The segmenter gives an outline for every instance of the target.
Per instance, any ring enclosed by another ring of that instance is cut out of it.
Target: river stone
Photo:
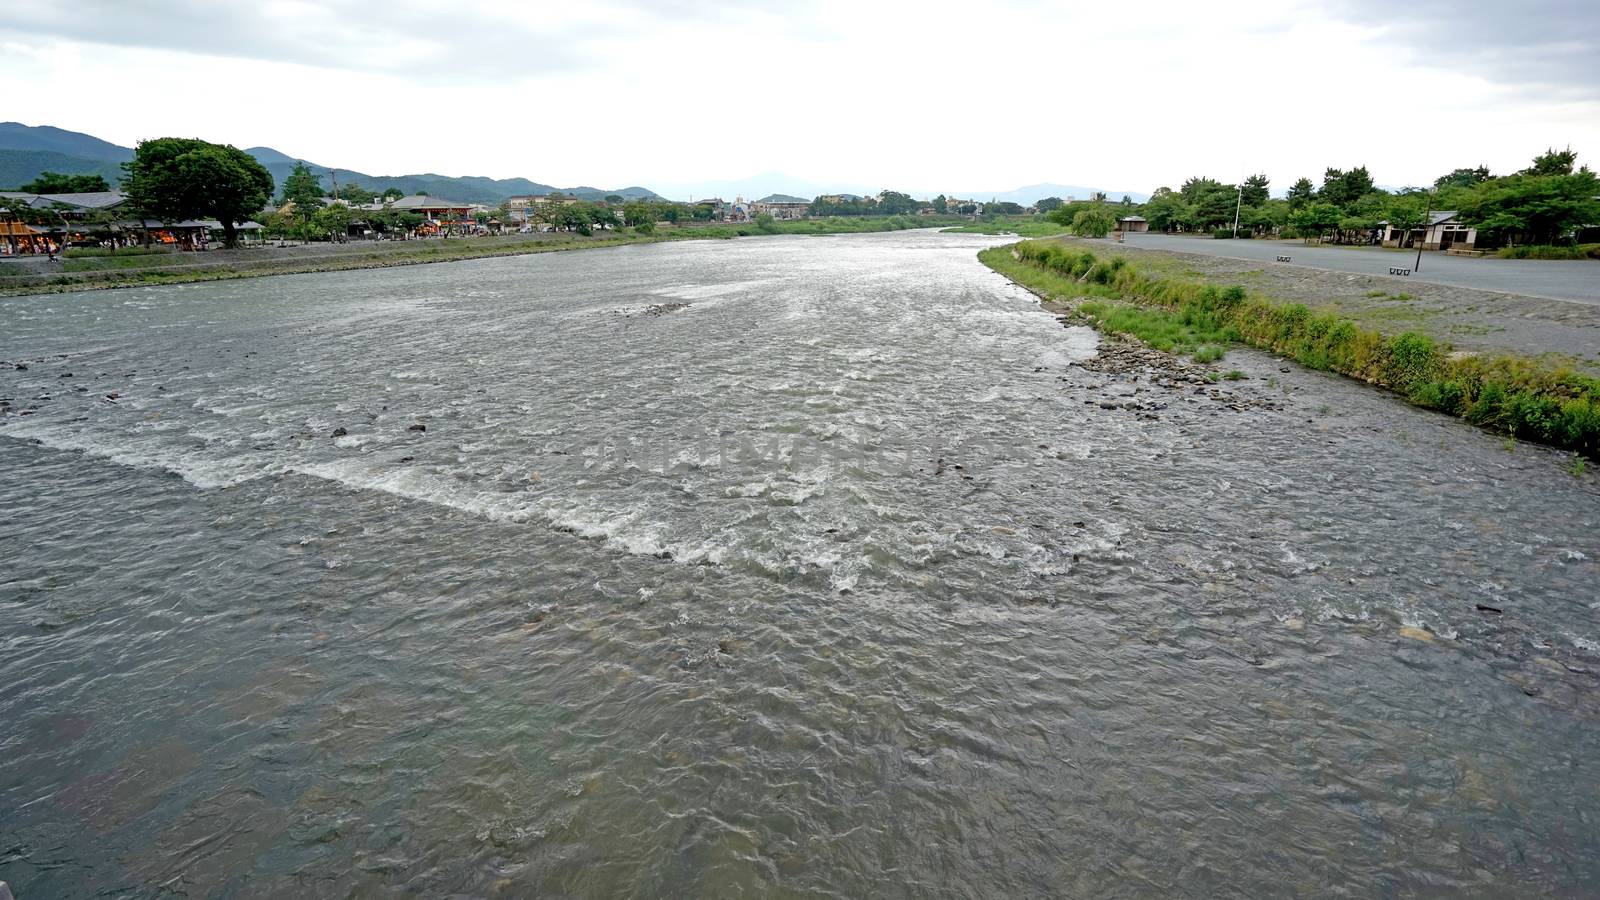
[[[1432,642],[1435,636],[1430,632],[1421,628],[1410,626],[1402,626],[1398,633],[1402,637],[1425,642]]]

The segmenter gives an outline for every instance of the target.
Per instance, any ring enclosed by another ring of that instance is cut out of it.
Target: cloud
[[[710,27],[776,26],[779,15],[805,8],[806,4],[755,3],[738,6],[706,0],[596,0],[564,5],[418,2],[414,0],[259,0],[246,4],[217,3],[212,0],[165,0],[160,4],[136,4],[118,0],[79,0],[70,4],[26,4],[10,10],[3,29],[12,34],[73,41],[426,78],[434,82],[516,79],[554,73],[570,74],[610,64],[606,46],[618,40],[645,37],[663,27],[703,23]],[[662,49],[667,56],[711,48]]]
[[[1376,28],[1375,41],[1397,48],[1409,64],[1480,77],[1505,87],[1536,90],[1556,99],[1582,100],[1600,98],[1600,8],[1594,0],[1520,0],[1510,3],[1475,0],[1350,0],[1326,7],[1328,13],[1352,24]],[[1450,90],[1448,80],[1432,85],[1418,85],[1421,90]]]

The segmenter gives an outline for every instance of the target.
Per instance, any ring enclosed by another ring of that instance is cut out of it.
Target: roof
[[[43,209],[58,205],[74,206],[83,209],[100,209],[112,207],[122,203],[126,199],[126,195],[120,191],[89,192],[50,194],[37,194],[13,191],[0,191],[1,198],[26,200],[31,207]]]
[[[406,196],[392,202],[391,207],[398,210],[435,209],[469,209],[472,204],[461,202],[456,202],[423,194]]]
[[[1144,217],[1135,215],[1119,217],[1118,222],[1138,222],[1147,221]]]
[[[1459,215],[1457,211],[1435,211],[1429,220],[1428,224],[1429,226],[1441,224],[1455,218]]]

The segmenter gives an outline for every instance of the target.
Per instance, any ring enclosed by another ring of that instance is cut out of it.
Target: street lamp
[[[1242,181],[1237,185],[1236,212],[1233,227],[1233,238],[1237,240],[1239,226],[1241,207],[1242,209]]]

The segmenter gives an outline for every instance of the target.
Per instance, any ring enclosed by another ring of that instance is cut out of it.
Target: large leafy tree
[[[878,198],[878,206],[876,213],[884,215],[900,215],[914,213],[921,204],[906,193],[889,190],[884,190]]]
[[[1481,183],[1460,198],[1458,210],[1464,220],[1475,225],[1492,240],[1501,239],[1536,244],[1556,243],[1575,227],[1600,221],[1600,180],[1585,166],[1572,174],[1542,176],[1521,173]]]
[[[1238,200],[1237,189],[1232,185],[1225,185],[1207,177],[1195,177],[1187,180],[1179,190],[1179,194],[1190,212],[1184,223],[1196,229],[1206,229],[1232,222]]]
[[[33,180],[18,187],[19,192],[38,194],[82,193],[110,191],[110,187],[103,176],[97,174],[83,175],[74,175],[45,171]]]
[[[1192,216],[1192,211],[1179,194],[1166,187],[1158,187],[1144,206],[1142,215],[1147,219],[1150,228],[1163,232],[1172,231],[1183,226]]]
[[[1100,203],[1095,203],[1086,208],[1080,210],[1074,215],[1071,226],[1073,233],[1085,237],[1103,237],[1116,226],[1116,218]]]
[[[162,138],[141,142],[136,149],[134,159],[124,164],[124,189],[132,205],[143,213],[167,221],[205,217],[219,221],[227,247],[237,246],[237,226],[264,207],[272,195],[274,184],[271,174],[250,155],[230,145],[219,145],[196,139]]]
[[[1339,207],[1330,203],[1318,201],[1306,204],[1289,215],[1289,223],[1309,242],[1313,237],[1320,238],[1326,232],[1338,228],[1344,215]]]
[[[1428,198],[1422,194],[1413,193],[1389,198],[1384,206],[1384,216],[1391,228],[1399,233],[1400,244],[1404,245],[1412,231],[1423,226],[1427,215]]]

